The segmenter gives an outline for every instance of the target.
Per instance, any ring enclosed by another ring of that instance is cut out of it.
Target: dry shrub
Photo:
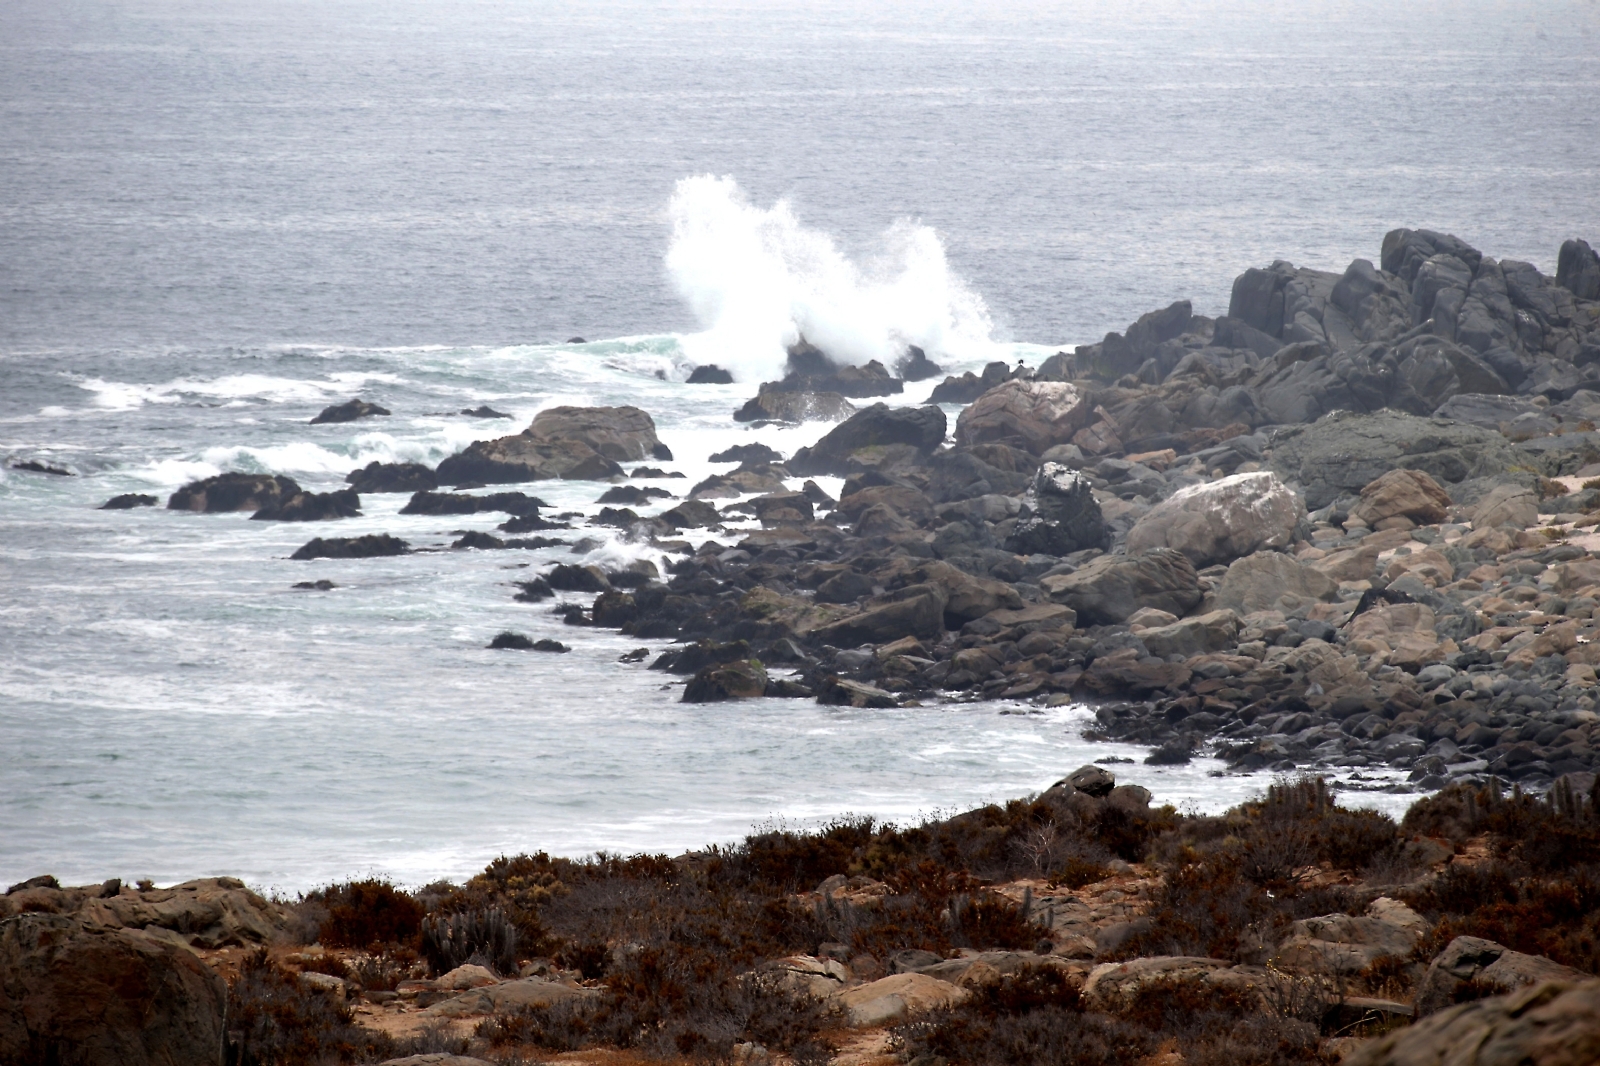
[[[384,945],[412,943],[416,939],[424,913],[423,907],[416,899],[385,881],[371,879],[332,886],[313,894],[327,910],[327,916],[321,924],[319,940],[329,946],[380,950]]]
[[[1600,974],[1600,869],[1582,866],[1559,876],[1539,877],[1512,862],[1488,862],[1471,866],[1452,864],[1432,882],[1406,895],[1407,903],[1437,922],[1430,945],[1441,948],[1457,936],[1469,935],[1495,941],[1517,951],[1544,956],[1586,972]]]
[[[435,975],[441,975],[467,963],[484,966],[503,976],[514,976],[517,972],[518,932],[499,908],[444,915],[432,915],[423,920],[421,928],[421,949]]]
[[[372,1061],[397,1054],[399,1050],[387,1036],[355,1026],[350,1008],[329,994],[303,986],[296,976],[274,965],[264,948],[247,956],[229,991],[229,1034],[228,1061],[235,1066],[287,1066],[302,1063],[346,1063]]]
[[[1077,991],[1060,971],[1050,967],[1027,968],[974,990],[974,995],[963,1004],[930,1013],[922,1019],[897,1026],[891,1032],[891,1047],[910,1063],[944,1061],[971,1066],[1029,1066],[1045,1062],[1067,1066],[1113,1066],[1138,1061],[1155,1050],[1157,1043],[1145,1030],[1120,1019],[1083,1010]]]

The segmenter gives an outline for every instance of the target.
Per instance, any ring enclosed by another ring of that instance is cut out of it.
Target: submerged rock
[[[687,384],[733,384],[733,377],[731,372],[714,364],[707,364],[695,367],[687,379]]]
[[[157,497],[151,495],[128,493],[113,497],[99,508],[103,510],[115,510],[132,509],[140,507],[155,506],[159,501]]]
[[[404,555],[410,548],[405,541],[387,534],[369,534],[360,537],[348,538],[315,538],[289,557],[294,560],[309,560],[319,558],[365,558]]]
[[[324,493],[299,492],[274,504],[263,508],[252,515],[252,520],[279,521],[315,521],[359,517],[361,513],[359,495],[352,489]]]
[[[416,492],[438,489],[438,481],[433,470],[420,463],[382,463],[375,460],[366,466],[350,472],[345,479],[357,493]]]
[[[324,409],[310,421],[311,425],[334,423],[348,423],[363,418],[377,416],[388,416],[393,413],[386,408],[355,398],[342,404],[330,406]]]

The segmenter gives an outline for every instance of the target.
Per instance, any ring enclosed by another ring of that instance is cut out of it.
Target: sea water
[[[1084,741],[1089,708],[950,702],[883,712],[830,708],[792,699],[684,706],[680,678],[617,660],[641,641],[563,625],[546,604],[515,603],[513,583],[566,560],[613,566],[661,554],[580,519],[559,548],[492,552],[447,550],[462,529],[490,530],[503,516],[398,516],[405,495],[363,495],[363,518],[310,525],[97,505],[123,491],[165,496],[184,482],[231,469],[280,473],[323,491],[369,460],[436,462],[474,440],[516,431],[554,404],[633,404],[651,412],[684,480],[654,482],[679,493],[716,469],[711,453],[753,439],[790,454],[829,427],[748,430],[729,418],[801,332],[855,363],[920,344],[951,371],[1043,358],[1181,296],[1220,314],[1234,273],[1279,257],[1337,270],[1396,225],[1431,225],[1550,270],[1560,239],[1600,235],[1597,5],[1155,4],[1133,13],[1081,4],[949,5],[260,3],[244,9],[153,1],[0,6],[0,456],[61,464],[76,477],[0,471],[0,882],[49,871],[68,881],[230,873],[285,892],[370,872],[412,884],[468,874],[501,852],[675,851],[734,838],[761,824],[811,825],[846,812],[904,821],[1036,791],[1095,758],[1184,809],[1215,811],[1260,791],[1267,777],[1224,774],[1217,760],[1150,768],[1140,747]],[[425,550],[398,558],[299,563],[287,557],[310,536],[390,532]],[[594,515],[601,483],[520,485],[560,510]],[[360,395],[395,412],[353,424],[309,426],[320,407]],[[503,628],[564,641],[565,656],[487,650]],[[687,386],[688,369],[709,361],[734,371],[734,386]],[[1398,812],[1412,796],[1379,791],[1346,795]],[[483,422],[456,413],[483,403],[513,416]],[[889,402],[925,402],[931,381]],[[333,592],[291,589],[327,577]]]

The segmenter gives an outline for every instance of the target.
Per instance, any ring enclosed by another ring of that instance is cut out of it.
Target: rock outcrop
[[[671,451],[657,438],[653,418],[638,408],[626,406],[589,408],[559,407],[543,410],[522,433],[489,441],[478,441],[440,463],[436,474],[440,483],[463,484],[468,482],[503,483],[560,478],[570,480],[603,480],[624,475],[620,463],[650,458],[671,459]]]
[[[248,510],[255,511],[273,507],[301,493],[302,489],[293,479],[279,475],[227,473],[187,484],[172,494],[167,503],[168,509],[208,513]]]

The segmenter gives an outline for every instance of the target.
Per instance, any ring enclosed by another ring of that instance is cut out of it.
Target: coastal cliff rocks
[[[1168,547],[1182,552],[1197,567],[1222,564],[1263,549],[1283,549],[1290,544],[1306,510],[1297,496],[1273,473],[1262,471],[1231,475],[1213,482],[1181,488],[1137,520],[1126,539],[1127,551],[1133,553],[1157,547]]]
[[[588,408],[558,407],[541,411],[523,433],[488,441],[478,441],[440,463],[436,474],[441,483],[460,484],[475,482],[492,484],[558,478],[573,480],[600,480],[624,476],[620,462],[648,459],[671,459],[671,452],[657,438],[653,418],[637,407],[625,406]]]
[[[434,471],[419,463],[383,463],[374,460],[366,466],[350,472],[345,479],[357,493],[417,492],[438,489],[439,483]]]
[[[246,510],[255,511],[275,506],[303,491],[292,478],[274,475],[237,473],[226,473],[190,483],[177,490],[168,498],[167,509],[209,513]]]
[[[682,698],[684,703],[704,703],[758,697],[766,694],[768,682],[766,670],[758,660],[743,659],[709,665],[698,670],[685,687]]]
[[[166,937],[133,929],[97,927],[73,917],[47,913],[23,913],[0,923],[0,1061],[20,1063],[59,1063],[77,1066],[209,1066],[220,1062],[225,1037],[226,985],[191,949]]]
[[[288,909],[251,891],[239,880],[225,877],[194,880],[163,889],[126,887],[118,879],[87,887],[60,887],[53,877],[41,877],[11,888],[0,900],[0,920],[31,912],[70,916],[98,929],[163,930],[194,946],[209,948],[267,943],[287,929],[294,919]]]

